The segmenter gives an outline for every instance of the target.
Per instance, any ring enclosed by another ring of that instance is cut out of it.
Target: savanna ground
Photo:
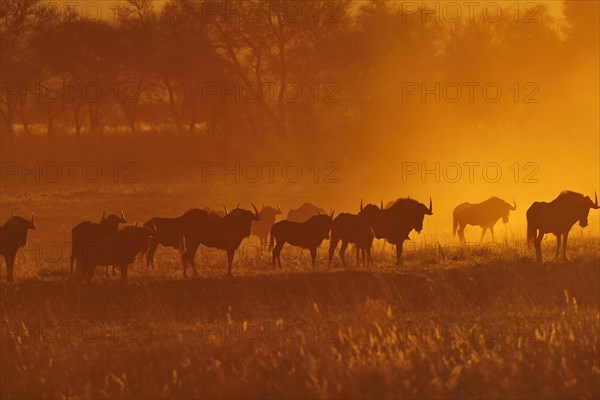
[[[178,215],[191,205],[211,204],[173,187],[160,191],[129,187],[126,191],[3,191],[2,221],[15,209],[22,215],[35,208],[37,230],[29,232],[29,245],[18,254],[14,284],[6,284],[4,263],[0,277],[2,331],[0,382],[1,398],[65,397],[138,398],[175,397],[261,397],[414,398],[448,397],[595,398],[600,397],[600,303],[599,246],[597,236],[574,236],[570,243],[570,262],[553,261],[553,240],[544,241],[547,261],[538,265],[520,237],[484,246],[442,246],[425,235],[408,244],[404,264],[396,268],[391,246],[378,242],[374,245],[374,268],[354,267],[354,254],[349,252],[350,267],[342,268],[337,257],[331,270],[326,268],[326,243],[320,248],[316,271],[311,270],[308,253],[285,247],[283,270],[271,270],[267,252],[260,253],[256,238],[247,239],[236,256],[233,279],[227,279],[223,252],[201,250],[196,259],[202,267],[202,277],[183,280],[176,250],[160,248],[152,270],[139,261],[130,269],[130,289],[121,292],[118,277],[106,278],[103,267],[98,269],[92,293],[84,291],[77,302],[68,273],[69,229],[83,219],[99,219],[103,208],[112,213],[124,208],[128,222],[143,222],[153,215]],[[207,198],[228,198],[216,188]]]

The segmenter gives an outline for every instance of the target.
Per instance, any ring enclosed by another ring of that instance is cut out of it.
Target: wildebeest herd
[[[185,278],[189,265],[196,276],[195,256],[199,245],[225,250],[227,257],[228,274],[230,277],[234,255],[243,240],[252,234],[258,237],[263,249],[270,235],[269,246],[272,250],[272,265],[281,267],[281,251],[286,243],[309,250],[313,267],[316,261],[317,249],[325,239],[330,239],[328,259],[330,265],[338,243],[342,242],[339,254],[343,265],[345,265],[345,252],[349,244],[355,245],[357,262],[367,266],[372,264],[371,249],[374,238],[383,239],[396,246],[396,263],[400,264],[403,245],[412,230],[422,231],[424,216],[433,214],[431,198],[428,206],[410,198],[401,198],[384,207],[383,201],[378,205],[360,203],[359,214],[343,213],[335,216],[334,211],[328,214],[322,209],[306,202],[297,209],[289,211],[286,220],[275,222],[282,209],[263,205],[260,212],[252,203],[253,212],[236,206],[232,211],[217,212],[207,207],[203,209],[191,209],[176,218],[152,218],[142,226],[118,226],[126,223],[125,215],[104,214],[99,222],[84,221],[72,228],[70,270],[77,282],[87,282],[90,286],[97,266],[111,266],[120,268],[122,286],[127,285],[127,270],[139,254],[145,255],[147,266],[153,267],[155,253],[159,245],[179,250]],[[567,237],[572,226],[578,221],[581,227],[587,227],[589,210],[599,208],[597,194],[593,202],[588,196],[566,190],[551,202],[534,202],[527,211],[527,241],[534,244],[537,261],[542,261],[541,242],[546,232],[557,236],[556,258],[562,245],[562,257],[566,259]],[[461,243],[465,243],[464,230],[467,225],[482,226],[482,241],[488,228],[493,238],[493,227],[499,219],[508,222],[509,212],[516,209],[516,203],[510,204],[496,197],[477,204],[462,203],[453,210],[453,234],[458,233]],[[14,215],[0,228],[0,254],[4,255],[7,268],[7,281],[12,282],[15,257],[19,248],[25,246],[29,229],[35,229],[33,212],[30,220]]]

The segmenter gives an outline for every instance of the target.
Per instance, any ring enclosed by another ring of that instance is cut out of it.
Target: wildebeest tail
[[[457,219],[456,214],[457,213],[453,212],[453,227],[452,232],[453,230],[453,237],[454,235],[455,237],[458,226],[458,222]]]

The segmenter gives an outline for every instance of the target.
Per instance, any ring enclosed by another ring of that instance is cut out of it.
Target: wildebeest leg
[[[345,252],[348,246],[348,242],[342,240],[342,244],[339,253],[342,262],[342,266],[346,267],[345,258]],[[312,248],[311,250],[311,257],[312,255]],[[314,260],[313,262],[313,267],[314,265]]]
[[[14,267],[15,255],[13,254],[8,254],[10,255],[5,255],[5,259],[7,267],[7,281],[9,282],[13,282],[13,275]]]
[[[148,245],[148,249],[146,257],[146,261],[147,267],[149,267],[154,268],[153,261],[154,256],[158,246],[158,241],[155,237],[151,237],[149,240]]]
[[[560,234],[556,234],[557,244],[555,258],[558,259],[560,251],[561,243],[561,236],[562,234],[558,233]]]
[[[541,243],[544,236],[544,233],[540,231],[538,235],[534,240],[534,244],[536,252],[536,258],[538,262],[542,261]]]
[[[367,263],[368,267],[369,267],[373,265],[373,262],[371,254],[371,247],[367,247],[366,249],[367,257]]]
[[[282,249],[284,245],[284,242],[277,242],[277,243],[273,250],[273,259],[272,263],[274,268],[275,266],[276,260],[280,269],[282,268],[281,263],[281,256],[280,256]]]
[[[331,266],[332,258],[338,243],[338,241],[334,239],[333,238],[330,242],[330,244],[328,254],[328,268]]]
[[[486,226],[484,226],[482,232],[481,238],[480,239],[480,243],[482,243],[484,237],[487,231],[488,227]]]
[[[365,256],[365,251],[361,246],[359,249],[358,245],[356,250],[357,262],[357,267],[360,267],[361,264],[360,263],[362,257],[362,263],[363,267],[367,265],[365,265],[365,260],[366,254]]]
[[[193,271],[193,275],[196,276],[198,276],[198,274],[195,263],[195,255],[196,251],[194,251],[193,254],[190,255],[188,259]]]
[[[232,271],[231,273],[232,264],[234,256],[234,251],[232,250],[228,250],[227,253],[228,272],[228,276],[231,277],[232,277]]]
[[[567,231],[564,235],[563,242],[563,260],[567,260],[566,254],[567,242],[568,233]]]
[[[84,281],[85,280],[86,281],[88,286],[88,290],[91,290],[91,288],[93,277],[95,272],[96,266],[87,266],[82,268]]]
[[[489,229],[491,234],[492,240],[493,241],[495,241],[494,235],[494,231],[493,226],[489,226],[491,227]]]
[[[400,265],[401,263],[401,258],[403,247],[403,241],[400,241],[402,242],[396,244],[397,256],[396,265]]]
[[[310,250],[311,260],[313,268],[313,272],[315,270],[316,258],[317,252],[317,248],[311,248]],[[344,241],[341,247],[345,249],[344,246]],[[343,261],[343,258],[342,259]]]
[[[194,275],[198,276],[197,271],[195,264],[195,257],[199,244],[194,243],[188,246],[182,254],[182,262],[183,266],[184,278],[187,278],[187,263],[189,263],[192,268]]]
[[[458,231],[457,231],[459,238],[459,240],[461,244],[465,243],[464,231],[465,227],[466,226],[460,225]]]

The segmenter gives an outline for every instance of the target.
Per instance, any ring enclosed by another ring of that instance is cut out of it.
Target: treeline
[[[535,10],[505,9],[493,20],[480,9],[474,9],[474,19],[451,20],[449,10],[440,9],[438,17],[403,7],[402,2],[358,1],[171,0],[159,7],[150,0],[131,0],[113,5],[109,15],[61,7],[39,0],[2,0],[0,23],[2,93],[1,122],[2,138],[40,133],[55,141],[62,137],[119,133],[186,133],[259,145],[282,140],[306,144],[333,145],[342,137],[355,146],[376,140],[377,132],[395,130],[409,133],[417,126],[455,123],[478,124],[465,116],[477,114],[491,123],[505,117],[483,103],[431,101],[436,121],[431,121],[421,101],[406,101],[406,82],[428,82],[430,89],[437,82],[506,81],[506,86],[518,80],[518,86],[534,79],[554,81],[562,72],[561,64],[590,49],[570,42],[582,43],[588,33],[557,21],[545,7],[536,3]],[[580,1],[566,4],[565,13],[569,20],[590,21]]]

